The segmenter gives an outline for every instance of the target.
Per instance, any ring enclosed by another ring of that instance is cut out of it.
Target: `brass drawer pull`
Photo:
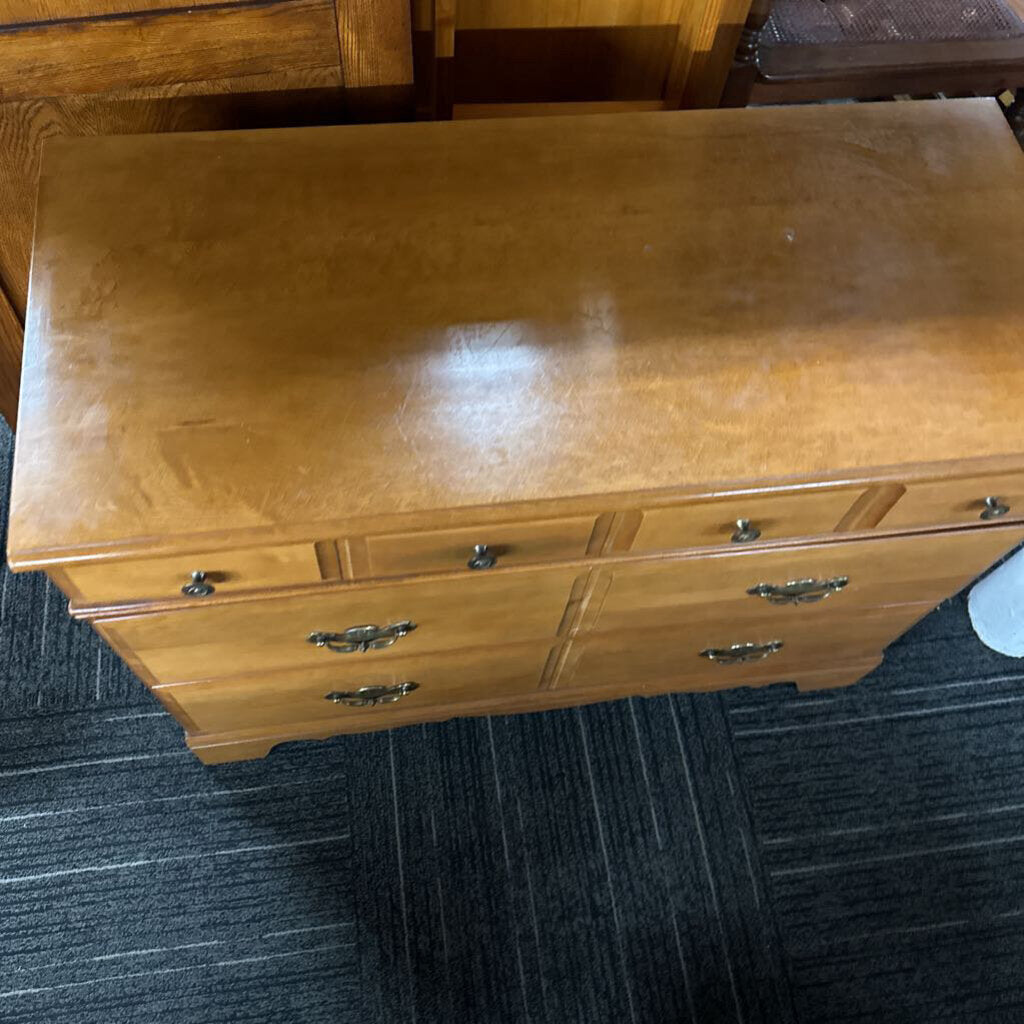
[[[762,583],[748,589],[747,594],[760,597],[773,604],[781,605],[786,604],[815,603],[823,600],[847,586],[849,578],[845,576],[838,576],[831,579],[821,580],[810,578],[789,581],[782,585]]]
[[[711,647],[700,652],[700,656],[723,665],[729,665],[762,660],[779,651],[784,645],[782,641],[772,641],[765,644],[756,644],[750,643],[733,645],[727,648],[716,649]]]
[[[989,496],[984,499],[985,508],[980,515],[981,519],[986,521],[1002,517],[1009,513],[1010,507],[1000,501],[998,497],[994,496]]]
[[[745,543],[757,540],[761,535],[761,531],[747,519],[738,519],[736,522],[736,530],[732,535],[730,540],[734,543]]]
[[[478,544],[473,547],[474,554],[467,563],[468,568],[475,570],[482,570],[491,568],[495,566],[497,561],[497,557],[489,548],[487,544]]]
[[[202,597],[209,596],[215,592],[215,587],[206,582],[207,575],[205,571],[195,571],[191,573],[191,582],[188,583],[181,587],[181,593],[187,596]]]
[[[406,620],[382,627],[375,625],[364,625],[352,627],[340,633],[322,632],[313,632],[307,638],[307,642],[337,653],[365,652],[392,646],[399,639],[417,628],[416,623]]]
[[[407,694],[419,688],[419,683],[410,681],[389,686],[373,685],[362,687],[354,691],[331,691],[324,696],[326,700],[349,707],[367,707],[395,703]]]

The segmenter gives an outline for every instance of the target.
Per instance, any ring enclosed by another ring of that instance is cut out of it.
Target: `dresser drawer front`
[[[641,682],[654,690],[670,688],[708,690],[785,681],[793,674],[816,670],[826,673],[842,666],[879,658],[883,649],[933,609],[931,603],[862,610],[854,615],[829,612],[810,619],[788,615],[772,622],[760,616],[707,623],[682,622],[676,626],[642,634],[627,632],[595,635],[572,643],[581,647],[570,655],[570,668],[558,682],[558,689],[621,688],[625,691]],[[701,652],[715,652],[714,661]],[[756,660],[738,660],[742,656]]]
[[[861,487],[802,491],[789,493],[725,498],[645,511],[631,547],[635,551],[671,550],[702,546],[734,544],[738,547],[764,541],[832,533],[863,492]]]
[[[374,536],[366,540],[370,576],[381,577],[420,573],[454,571],[480,571],[489,568],[584,557],[595,527],[595,516],[526,523],[509,523],[478,527]],[[478,547],[486,548],[484,552],[476,552]]]
[[[578,570],[566,569],[471,575],[461,580],[412,582],[283,598],[272,598],[106,620],[95,624],[121,650],[128,651],[160,682],[186,681],[292,668],[333,666],[341,660],[366,668],[395,657],[553,638],[559,629]],[[416,626],[405,635],[382,639],[391,644],[341,654],[332,649],[352,646],[339,637],[349,628],[370,625],[385,627],[407,621]],[[307,639],[314,633],[337,634],[329,646],[316,646]]]
[[[978,524],[987,523],[994,526],[1009,521],[1024,518],[1024,472],[921,482],[908,484],[906,492],[882,520],[880,526],[884,529],[912,528],[960,524]]]
[[[192,584],[194,573],[203,573],[203,584],[212,589],[210,596],[238,591],[318,582],[322,579],[315,548],[312,543],[298,544],[115,562],[71,564],[62,567],[63,574],[77,593],[76,602],[84,604],[111,604],[148,599],[163,599],[183,596],[182,587]]]
[[[796,616],[811,618],[821,609],[834,605],[849,608],[938,601],[954,593],[1024,538],[1024,529],[1011,527],[936,535],[867,539],[795,548],[717,554],[700,557],[668,559],[609,567],[610,582],[594,628],[603,631],[645,628],[688,621],[728,621],[732,616],[760,614],[769,622]],[[825,583],[844,579],[849,582],[816,603],[778,604],[748,592],[762,585],[779,588],[796,581],[813,580]]]
[[[538,689],[552,648],[540,644],[523,647],[487,649],[414,658],[397,657],[379,662],[367,660],[357,664],[256,676],[234,681],[211,681],[160,687],[158,691],[182,709],[200,731],[217,732],[309,722],[335,722],[342,726],[365,719],[380,720],[380,727],[387,727],[387,716],[398,711],[496,699],[530,693]]]

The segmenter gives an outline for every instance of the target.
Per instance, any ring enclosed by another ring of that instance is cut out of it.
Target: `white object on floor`
[[[1024,550],[1021,550],[974,586],[968,596],[968,610],[974,630],[984,644],[997,652],[1014,657],[1024,657]]]

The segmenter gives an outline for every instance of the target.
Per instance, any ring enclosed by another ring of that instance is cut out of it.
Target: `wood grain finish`
[[[1,0],[0,5],[0,27],[30,23],[61,22],[78,21],[98,17],[131,13],[151,13],[186,7],[187,5],[160,0]]]
[[[276,543],[275,526],[333,523],[342,537],[348,518],[487,506],[723,481],[812,476],[840,469],[1013,454],[1014,435],[993,425],[1014,420],[1024,379],[1019,349],[1024,313],[1001,283],[1024,273],[1024,210],[1017,201],[1024,161],[994,102],[961,101],[929,104],[626,115],[255,133],[53,141],[43,170],[27,360],[9,540],[11,562],[141,537],[248,531]],[[49,500],[57,475],[74,494],[101,487],[108,498],[100,507]],[[278,428],[302,408],[303,430]]]
[[[411,9],[409,4],[395,0],[337,0],[338,29],[341,48],[343,76],[346,86],[363,88],[401,85],[412,86]]]
[[[909,528],[938,524],[974,524],[980,522],[1010,521],[1024,517],[1024,472],[921,482],[909,486],[906,494],[883,519],[884,528],[891,529]],[[986,498],[996,498],[996,508],[1007,510],[993,518],[985,503]]]
[[[20,318],[26,308],[30,251],[41,149],[48,139],[68,135],[107,135],[267,127],[299,123],[333,123],[344,117],[345,101],[338,67],[178,83],[99,96],[74,96],[0,103],[0,287],[6,289],[16,316]],[[0,308],[0,411],[15,427],[22,346],[22,324],[14,324]]]
[[[768,624],[796,615],[810,617],[836,606],[861,609],[893,604],[938,601],[961,588],[986,566],[1024,539],[1024,528],[1010,528],[963,532],[944,537],[940,548],[932,535],[866,540],[765,551],[727,552],[699,558],[665,559],[620,565],[603,570],[611,580],[593,628],[600,630],[643,629],[691,621],[728,623],[738,615],[760,615]],[[828,580],[846,576],[850,583],[818,604],[776,606],[746,592],[761,583],[780,585],[800,579]]]
[[[203,572],[209,585],[219,594],[237,591],[314,582],[331,577],[322,571],[314,545],[306,544],[196,553],[192,555],[168,558],[120,561],[113,564],[82,563],[63,567],[63,575],[73,589],[76,600],[82,603],[114,604],[124,601],[181,597],[181,587],[188,583],[193,572]]]
[[[605,634],[575,642],[560,684],[568,688],[608,687],[621,691],[640,681],[654,689],[665,687],[702,691],[786,681],[797,675],[813,675],[816,670],[827,673],[849,661],[861,666],[934,608],[932,604],[907,604],[863,610],[854,615],[832,606],[825,615],[792,614],[773,621],[762,616],[722,618],[709,622],[679,622],[670,630]],[[728,649],[734,645],[775,643],[782,643],[781,649],[761,660],[731,664],[710,661],[700,653],[708,649]]]
[[[539,644],[522,647],[498,647],[419,659],[398,657],[380,663],[365,659],[349,664],[336,659],[336,664],[298,673],[286,672],[229,682],[217,681],[162,687],[156,691],[162,696],[170,695],[202,732],[220,732],[319,720],[330,722],[343,729],[367,716],[386,725],[388,712],[406,712],[464,701],[500,699],[528,694],[538,689],[551,648]],[[325,699],[332,692],[352,692],[366,686],[390,686],[412,681],[418,683],[417,689],[401,697],[396,703],[371,707],[351,707]]]
[[[120,647],[130,650],[149,673],[159,682],[173,682],[282,669],[325,666],[341,659],[368,667],[393,657],[554,638],[562,620],[577,569],[558,569],[516,574],[476,574],[459,580],[413,582],[297,597],[228,604],[106,620],[97,627]],[[388,648],[343,655],[307,642],[311,632],[341,633],[348,628],[368,624],[384,626],[406,620],[414,622],[417,628]]]
[[[731,538],[738,533],[737,521],[747,520],[764,541],[828,533],[833,531],[863,492],[858,489],[825,489],[767,495],[753,495],[740,498],[726,498],[646,511],[630,547],[633,551],[666,550],[704,545],[720,545],[732,543]]]
[[[187,745],[200,760],[211,765],[265,756],[278,743],[297,740],[322,739],[344,732],[366,732],[418,723],[440,721],[456,717],[532,712],[606,701],[626,696],[651,696],[687,688],[677,677],[644,683],[634,676],[622,688],[593,686],[552,690],[516,696],[468,701],[452,704],[403,710],[399,707],[369,713],[346,722],[343,730],[334,722],[316,721],[213,733],[197,733],[186,735]],[[864,661],[845,663],[840,666],[791,670],[789,680],[802,690],[826,689],[853,683],[878,664],[882,657],[878,655]]]
[[[689,17],[680,23],[680,38],[670,71],[666,98],[675,105],[692,108],[717,106],[721,97],[740,35],[751,6],[751,0],[696,0],[691,7]]]
[[[176,83],[159,87],[140,88],[101,96],[71,96],[0,103],[0,274],[16,311],[24,315],[36,193],[41,148],[48,139],[61,136],[129,134],[266,127],[297,123],[331,123],[343,117],[344,103],[340,72],[337,67]],[[20,340],[14,368],[20,367]]]
[[[336,0],[336,8],[342,72],[349,112],[361,120],[390,119],[387,115],[399,113],[411,118],[414,104],[411,8],[409,0]]]
[[[476,29],[549,28],[566,28],[592,26],[662,25],[676,22],[680,17],[686,4],[685,0],[514,0],[458,0],[456,24],[459,30]]]
[[[394,119],[410,113],[411,68],[399,73],[402,45],[409,51],[407,10],[402,3],[340,5],[346,27],[347,77],[343,82],[338,20],[331,0],[283,0],[277,3],[234,0],[196,6],[140,0],[9,0],[0,7],[0,102],[0,291],[6,291],[18,319],[24,316],[39,153],[44,138],[61,134],[110,134],[333,123],[354,118]],[[22,348],[21,329],[0,313],[0,412],[15,426]]]
[[[466,569],[477,544],[485,545],[499,567],[537,562],[581,558],[586,554],[595,526],[594,517],[578,517],[570,519],[528,523],[499,524],[475,528],[375,536],[367,539],[368,558],[367,571],[370,576],[389,576],[411,573],[445,572]]]
[[[10,27],[0,35],[0,100],[96,93],[168,84],[186,79],[206,79],[305,69],[338,68],[338,51],[335,16],[332,0],[239,0],[235,2],[155,12],[132,12],[76,22],[74,35],[75,61],[67,60],[68,39],[67,22]]]
[[[377,120],[403,120],[414,115],[414,82],[426,95],[419,116],[451,116],[457,13],[469,31],[550,25],[555,33],[596,26],[600,35],[583,45],[557,37],[529,42],[514,68],[494,54],[477,62],[482,82],[497,79],[533,97],[544,77],[537,72],[547,52],[555,98],[576,82],[588,92],[587,101],[606,96],[616,103],[640,89],[648,109],[661,108],[671,51],[685,58],[672,66],[689,68],[688,55],[698,17],[707,25],[706,11],[682,0],[606,0],[584,4],[460,3],[450,0],[416,4],[418,35],[437,35],[413,73],[410,4],[401,0],[221,0],[196,6],[173,0],[11,0],[0,5],[0,164],[0,291],[6,291],[18,319],[24,317],[40,134],[105,134]],[[22,347],[20,328],[0,321],[0,411],[14,427]],[[263,101],[223,99],[263,93]],[[273,116],[253,117],[255,107],[273,111]],[[652,46],[651,28],[664,32]],[[469,81],[467,96],[481,88]]]

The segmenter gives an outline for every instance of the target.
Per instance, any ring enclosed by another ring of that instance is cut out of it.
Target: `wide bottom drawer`
[[[557,684],[561,688],[631,687],[641,683],[661,688],[674,683],[681,689],[708,690],[783,681],[816,668],[826,674],[837,666],[870,660],[932,609],[931,603],[881,607],[848,614],[829,613],[824,607],[811,619],[797,615],[736,617],[711,624],[703,623],[682,624],[658,630],[601,634],[574,641]]]
[[[94,626],[119,651],[128,652],[158,684],[304,669],[332,669],[354,663],[357,671],[375,670],[394,659],[469,649],[492,650],[496,647],[536,641],[539,645],[558,634],[579,568],[544,569],[489,574],[467,571],[465,577],[443,580],[417,580],[344,588],[298,596],[276,597],[105,619]]]
[[[303,722],[336,721],[340,724],[372,713],[375,717],[392,709],[408,710],[462,702],[507,698],[538,690],[552,646],[540,645],[471,651],[427,657],[395,658],[376,664],[341,665],[301,672],[283,672],[227,681],[216,680],[156,687],[158,693],[172,708],[179,707],[199,731],[222,732]]]

